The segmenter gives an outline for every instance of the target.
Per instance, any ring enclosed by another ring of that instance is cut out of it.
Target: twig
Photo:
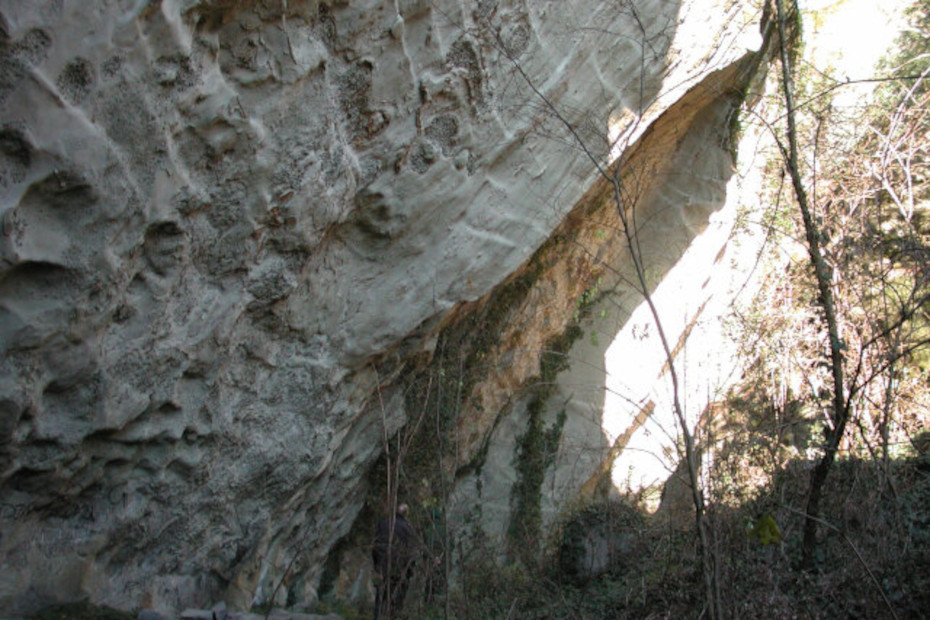
[[[515,598],[512,603],[505,620],[509,620],[512,616],[515,607],[519,599]]]

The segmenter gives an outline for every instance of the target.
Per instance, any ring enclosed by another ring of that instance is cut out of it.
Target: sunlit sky
[[[720,319],[744,281],[756,251],[750,239],[737,248],[730,242],[725,257],[714,270],[709,284],[701,288],[711,274],[714,258],[730,234],[741,193],[757,196],[751,179],[738,173],[728,188],[728,204],[712,216],[710,224],[653,294],[673,343],[701,304],[708,302],[677,363],[683,386],[683,400],[692,424],[708,402],[715,400],[730,382],[736,380],[731,348],[726,345]],[[654,401],[657,410],[645,427],[635,433],[627,448],[614,464],[613,479],[618,488],[638,489],[667,479],[675,463],[663,455],[678,433],[670,405],[668,376],[658,378],[664,357],[645,303],[634,314],[605,353],[608,375],[602,428],[609,443],[626,430],[639,409],[628,403]],[[807,60],[838,78],[855,80],[870,77],[875,61],[890,47],[900,27],[905,2],[869,0],[801,0]],[[861,97],[870,86],[847,88],[847,97]]]
[[[804,25],[808,59],[819,67],[832,65],[837,69],[839,76],[856,79],[870,76],[873,64],[888,48],[900,27],[901,11],[907,3],[902,0],[887,0],[883,2],[876,0],[800,0],[799,4],[804,15]]]

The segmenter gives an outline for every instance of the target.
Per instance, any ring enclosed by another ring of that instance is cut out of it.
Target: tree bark
[[[831,425],[827,433],[823,455],[812,472],[802,542],[802,566],[812,568],[817,540],[817,530],[823,487],[837,454],[849,417],[849,405],[845,390],[843,345],[840,336],[831,282],[832,271],[824,258],[820,245],[821,231],[812,215],[808,198],[800,173],[794,100],[794,87],[790,66],[789,43],[786,34],[786,13],[783,0],[775,0],[780,44],[783,92],[786,106],[788,153],[783,153],[795,192],[804,227],[808,253],[819,294],[818,301],[823,312],[822,319],[829,338],[830,360],[833,387]],[[798,10],[794,3],[793,10],[796,15]]]

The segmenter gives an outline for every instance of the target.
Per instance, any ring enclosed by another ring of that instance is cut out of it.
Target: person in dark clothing
[[[379,522],[372,550],[372,557],[375,571],[376,591],[374,618],[378,620],[383,617],[390,618],[401,611],[420,545],[415,531],[406,519],[408,508],[407,504],[400,504],[394,516],[384,517]]]

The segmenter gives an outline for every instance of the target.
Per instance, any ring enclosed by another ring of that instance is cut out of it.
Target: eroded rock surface
[[[365,499],[368,467],[409,415],[401,377],[408,360],[435,347],[437,334],[472,313],[547,240],[592,184],[596,171],[546,103],[551,101],[600,161],[607,159],[611,121],[633,142],[687,90],[744,56],[739,31],[758,32],[757,16],[737,2],[683,4],[661,0],[618,2],[401,0],[397,3],[293,0],[107,0],[1,0],[0,16],[0,607],[15,613],[88,595],[96,603],[171,611],[224,599],[232,606],[312,603],[330,547],[348,532]],[[562,277],[502,325],[502,342],[532,350],[566,326],[565,304],[546,305],[555,296],[575,302],[585,265],[565,263]],[[507,408],[508,391],[538,371],[538,356],[512,375],[471,386],[484,402],[460,423],[463,464],[474,455]],[[683,125],[662,148],[687,168],[689,155],[670,148],[703,141]],[[692,227],[716,204],[701,198]],[[698,23],[699,45],[678,35]],[[714,159],[706,174],[725,177]]]

